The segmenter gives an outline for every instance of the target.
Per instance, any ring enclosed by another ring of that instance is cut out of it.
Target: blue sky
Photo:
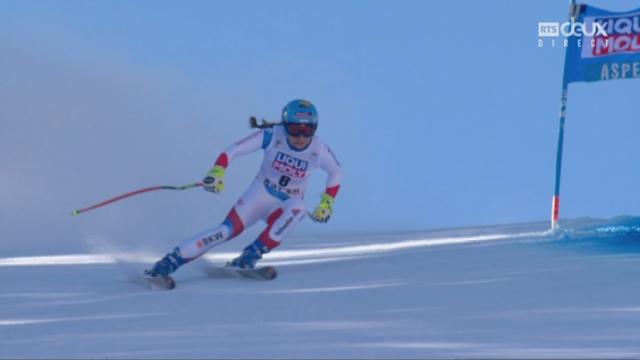
[[[277,118],[283,105],[292,98],[309,98],[320,110],[319,135],[331,144],[345,168],[345,179],[331,223],[322,226],[305,222],[297,234],[414,230],[460,226],[548,220],[552,196],[563,49],[537,46],[538,21],[565,21],[568,4],[563,1],[522,2],[504,1],[401,1],[306,2],[210,1],[5,1],[0,3],[0,214],[3,224],[0,237],[7,240],[6,252],[20,252],[24,242],[40,239],[43,251],[82,249],[82,239],[95,236],[162,249],[219,222],[256,173],[261,156],[257,154],[233,162],[228,172],[226,193],[218,197],[199,191],[149,194],[73,219],[68,211],[132,189],[159,184],[181,184],[199,180],[223,148],[247,134],[247,116]],[[635,136],[640,130],[635,110],[640,81],[624,81],[570,85],[562,195],[561,217],[635,215],[640,212],[635,186],[640,179]],[[590,4],[613,10],[639,8],[640,2],[602,0]],[[312,207],[318,199],[325,176],[316,174],[306,202]]]

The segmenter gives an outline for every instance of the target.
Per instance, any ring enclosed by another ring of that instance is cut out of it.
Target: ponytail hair
[[[261,124],[258,124],[258,122],[255,116],[251,116],[249,120],[250,129],[251,128],[264,129],[268,128],[272,128],[275,126],[283,124],[280,122],[270,122],[264,119],[261,120]]]

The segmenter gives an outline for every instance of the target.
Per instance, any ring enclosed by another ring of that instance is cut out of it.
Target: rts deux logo
[[[562,23],[558,22],[538,22],[538,47],[545,47],[545,38],[551,38],[550,43],[553,48],[557,46],[556,38],[563,37],[562,46],[568,47],[568,38],[572,36],[593,38],[598,37],[607,37],[608,35],[605,24],[597,22],[586,23],[571,21]],[[577,46],[582,47],[581,42]]]
[[[538,37],[558,37],[561,35],[565,37],[574,36],[580,36],[585,35],[589,37],[598,36],[608,36],[607,32],[605,28],[605,24],[599,23],[592,23],[590,26],[579,22],[566,22],[562,23],[554,22],[538,22]]]

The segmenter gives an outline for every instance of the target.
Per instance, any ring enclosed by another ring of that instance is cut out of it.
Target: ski
[[[277,271],[275,267],[271,266],[267,266],[250,269],[244,269],[227,266],[220,266],[210,265],[205,268],[205,272],[211,277],[222,278],[241,278],[257,280],[267,280],[265,281],[274,280],[277,276]]]
[[[147,285],[149,285],[152,290],[173,290],[176,286],[176,282],[172,277],[168,276],[151,276],[144,274],[142,276]]]

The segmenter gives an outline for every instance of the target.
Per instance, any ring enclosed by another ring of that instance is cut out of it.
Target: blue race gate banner
[[[582,4],[578,6],[578,16],[575,23],[580,25],[571,27],[574,36],[569,36],[564,72],[565,84],[584,81],[588,82],[608,80],[640,78],[640,8],[627,12],[617,13]]]

